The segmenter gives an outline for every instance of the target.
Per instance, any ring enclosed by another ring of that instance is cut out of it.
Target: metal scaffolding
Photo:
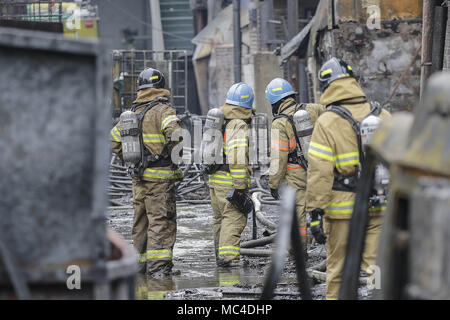
[[[186,50],[166,50],[162,51],[142,50],[118,50],[113,52],[116,68],[114,77],[123,81],[122,91],[120,93],[122,108],[130,108],[137,95],[137,80],[140,72],[146,68],[150,67],[158,69],[163,72],[166,79],[166,86],[171,92],[171,102],[179,114],[187,111],[188,94],[187,85],[187,80],[188,54]]]

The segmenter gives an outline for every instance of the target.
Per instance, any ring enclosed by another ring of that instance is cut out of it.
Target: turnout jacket
[[[180,128],[180,121],[171,105],[163,103],[159,103],[149,110],[148,110],[143,119],[142,124],[143,141],[146,148],[153,154],[158,155],[171,156],[172,149],[180,142],[171,140],[171,136],[174,131]],[[159,181],[178,180],[182,179],[182,172],[173,165],[162,167],[156,167],[146,168],[142,176],[142,180],[155,182]],[[132,103],[139,104],[149,102],[159,97],[170,97],[169,91],[164,89],[148,88],[143,90],[138,91],[137,99]],[[122,159],[122,149],[120,131],[120,122],[110,132],[111,146],[113,151]],[[138,114],[145,110],[146,104],[136,108],[135,112]]]
[[[229,166],[229,171],[220,170],[209,176],[209,182],[212,187],[216,184],[223,185],[227,185],[233,188],[241,190],[248,188],[252,171],[249,161],[249,123],[252,117],[252,110],[238,106],[228,104],[224,104],[220,109],[224,114],[226,125],[223,134],[223,152],[225,156],[226,162]]]
[[[278,189],[283,181],[286,181],[288,185],[298,189],[306,189],[306,170],[299,164],[288,162],[288,154],[296,152],[297,144],[295,137],[294,129],[287,118],[281,117],[272,121],[271,132],[271,148],[270,159],[269,182],[269,187],[273,189]],[[285,114],[293,117],[295,109],[300,110],[300,105],[295,102],[294,98],[290,97],[283,102],[279,108],[279,114]],[[325,111],[325,107],[319,104],[306,104],[304,109],[309,112],[313,125],[320,115]]]
[[[316,208],[323,209],[328,217],[332,219],[349,219],[353,211],[355,193],[332,190],[334,177],[338,175],[347,176],[354,175],[359,161],[357,138],[356,134],[347,120],[332,112],[325,112],[317,120],[312,137],[308,155],[309,164],[307,182],[307,211],[311,211]],[[350,111],[353,117],[359,122],[371,111],[371,104],[363,102],[367,97],[354,78],[344,78],[332,82],[322,95],[320,103],[327,106],[334,104],[340,105]],[[385,207],[385,203],[381,207],[371,208],[369,213],[373,216],[382,214]],[[379,117],[384,119],[390,116],[389,112],[383,109]]]

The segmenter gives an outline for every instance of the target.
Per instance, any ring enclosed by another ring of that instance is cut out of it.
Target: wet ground
[[[270,265],[270,257],[256,257],[242,256],[239,265],[226,269],[217,267],[215,261],[212,227],[212,211],[209,204],[183,204],[177,204],[177,239],[174,249],[174,270],[179,270],[179,274],[166,279],[156,279],[143,275],[138,275],[136,285],[136,295],[138,299],[258,299],[261,293],[266,273]],[[289,256],[286,261],[286,266],[276,291],[276,299],[299,299],[294,263]],[[109,225],[131,243],[131,234],[133,211],[131,207],[127,209],[109,209]],[[276,223],[278,219],[278,206],[270,205],[263,205],[263,211],[268,218]],[[325,283],[316,281],[312,289],[314,298],[323,299],[325,288]],[[242,241],[251,240],[251,230],[252,222],[251,215],[242,236]],[[308,262],[308,266],[316,264],[324,258],[312,257]],[[266,229],[258,222],[258,237],[262,237]],[[270,244],[257,249],[268,249],[275,245]]]

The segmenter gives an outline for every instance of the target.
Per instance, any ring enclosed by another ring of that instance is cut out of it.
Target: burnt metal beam
[[[436,72],[441,71],[443,67],[444,57],[444,50],[446,30],[447,18],[447,8],[440,6],[436,6],[434,9],[434,21],[433,32],[432,57],[432,73]]]

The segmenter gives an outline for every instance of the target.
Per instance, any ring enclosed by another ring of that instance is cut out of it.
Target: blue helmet
[[[268,84],[265,91],[265,95],[268,100],[269,100],[270,104],[274,104],[281,100],[282,99],[288,96],[293,95],[296,93],[293,89],[293,88],[289,82],[283,79],[279,78],[275,78]]]
[[[240,106],[246,108],[251,109],[253,104],[254,98],[253,90],[250,86],[243,82],[238,82],[240,83],[233,84],[230,88],[227,94],[226,103],[228,104]]]

